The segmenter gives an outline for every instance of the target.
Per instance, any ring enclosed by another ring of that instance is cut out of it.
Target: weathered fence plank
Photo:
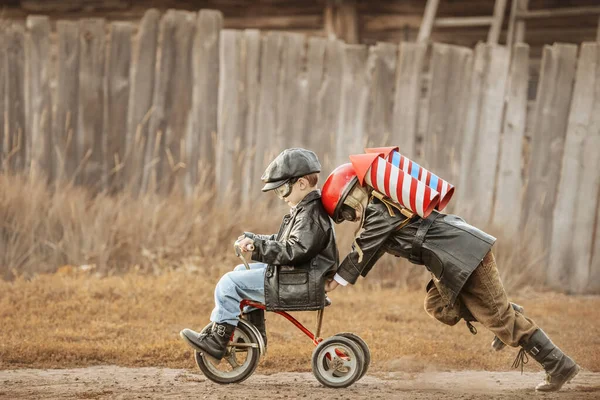
[[[110,29],[110,35],[109,50],[107,54],[106,69],[106,85],[104,125],[104,140],[103,144],[104,156],[103,166],[108,188],[114,190],[124,188],[123,163],[125,158],[126,140],[128,129],[128,112],[130,88],[130,73],[132,49],[132,40],[135,27],[130,23],[112,23]]]
[[[377,43],[377,45],[370,48],[369,64],[372,71],[372,76],[369,95],[370,101],[366,131],[367,135],[366,140],[366,145],[369,146],[379,147],[388,144],[396,144],[391,141],[392,137],[392,117],[394,98],[394,87],[391,83],[395,81],[398,45],[388,43]]]
[[[104,128],[103,121],[105,90],[104,84],[105,68],[105,21],[101,19],[80,19],[79,97],[78,128],[76,139],[81,168],[77,180],[81,183],[91,187],[104,188],[106,184],[106,177],[103,172],[104,158]]]
[[[242,48],[243,32],[235,30],[222,30],[220,36],[220,59],[222,63],[219,80],[218,127],[218,132],[216,158],[216,180],[220,200],[232,199],[238,197],[242,176],[241,169],[237,165],[236,160],[241,149],[246,118],[245,111],[244,68],[242,57]]]
[[[399,49],[395,84],[394,105],[392,119],[392,143],[401,147],[401,153],[410,158],[416,158],[417,127],[419,119],[421,93],[422,89],[422,76],[423,66],[428,45],[405,42],[401,42]]]
[[[465,119],[469,77],[467,73],[472,61],[472,52],[467,49],[448,45],[434,44],[431,64],[432,76],[430,88],[430,94],[428,127],[423,140],[423,165],[454,185],[458,177],[460,164],[460,155],[457,150],[462,142],[463,128]]]
[[[471,155],[473,162],[469,170],[460,172],[470,175],[467,179],[471,182],[469,192],[476,200],[472,202],[471,217],[474,223],[480,225],[489,224],[492,216],[495,184],[501,131],[504,100],[504,95],[509,63],[509,52],[505,47],[489,46],[486,50],[489,54],[489,60],[486,66],[484,78],[481,89],[481,95],[479,99],[481,106],[476,125],[476,137]]]
[[[190,194],[203,177],[204,184],[211,185],[213,179],[205,180],[214,173],[215,153],[215,144],[213,140],[217,131],[219,76],[219,37],[223,22],[223,17],[220,11],[200,10],[196,22],[196,33],[193,44],[192,74],[193,90],[191,112],[185,141],[187,162],[185,177],[185,191]]]
[[[26,152],[27,140],[25,118],[25,90],[24,86],[25,80],[25,35],[23,26],[17,23],[13,23],[7,30],[6,35],[6,75],[7,79],[6,84],[6,98],[7,102],[6,107],[6,133],[8,140],[5,144],[7,144],[7,159],[9,167],[15,170],[22,170],[25,166],[27,154]]]
[[[474,166],[475,149],[476,149],[479,132],[479,120],[482,109],[482,101],[481,103],[482,90],[487,74],[487,70],[490,58],[490,47],[480,42],[475,48],[469,88],[469,95],[467,109],[464,126],[463,138],[461,146],[461,165],[459,178],[456,185],[457,187],[453,202],[457,205],[458,213],[468,219],[470,219],[473,213],[473,204],[476,199],[471,196],[473,183],[471,174],[469,173]]]
[[[577,49],[576,45],[557,44],[551,47],[547,45],[544,50],[540,80],[536,102],[534,121],[531,143],[531,154],[527,176],[527,182],[522,207],[523,216],[521,220],[526,236],[534,238],[539,242],[540,250],[547,256],[551,241],[553,212],[560,175],[561,164],[574,78]]]
[[[279,74],[278,91],[277,127],[276,132],[274,153],[278,153],[287,147],[298,147],[304,145],[305,141],[303,136],[306,124],[308,105],[308,89],[307,78],[304,66],[306,55],[306,35],[295,33],[283,33],[283,45],[281,51],[281,69]]]
[[[336,153],[335,149],[339,122],[339,113],[341,101],[341,94],[343,63],[343,43],[334,39],[329,39],[326,43],[324,58],[324,67],[322,83],[317,96],[316,130],[312,132],[311,149],[317,149],[320,158],[324,175],[329,173],[336,165]],[[342,162],[348,162],[347,156]]]
[[[343,45],[343,66],[340,109],[339,114],[339,121],[336,144],[336,164],[340,164],[348,161],[348,155],[362,153],[365,143],[364,133],[366,126],[369,97],[368,54],[368,48],[364,45]]]
[[[281,65],[281,60],[280,56],[283,39],[283,35],[279,33],[269,32],[262,38],[261,51],[260,78],[259,108],[257,118],[257,134],[254,149],[254,171],[257,176],[261,175],[275,152],[272,141],[275,137],[277,128],[278,104],[278,78]]]
[[[52,179],[53,166],[51,161],[52,151],[52,145],[51,116],[52,110],[50,94],[50,79],[49,75],[50,57],[50,22],[48,17],[42,16],[28,16],[26,23],[28,34],[26,40],[26,49],[27,77],[26,81],[27,99],[26,119],[28,127],[27,131],[29,135],[28,148],[29,148],[27,165],[31,168],[32,173],[45,175],[47,179]]]
[[[471,96],[465,128],[465,141],[462,154],[463,160],[460,173],[461,191],[469,194],[470,199],[463,197],[465,201],[461,208],[467,210],[467,216],[477,225],[486,225],[490,223],[492,215],[500,138],[500,132],[502,128],[502,121],[505,89],[508,72],[510,53],[505,47],[493,45],[482,45],[477,48],[477,54],[474,66],[475,71],[471,84]]]
[[[494,206],[493,225],[502,230],[509,238],[517,236],[519,229],[519,223],[521,216],[521,199],[523,188],[522,170],[523,166],[523,144],[525,132],[527,105],[527,93],[529,81],[529,46],[524,44],[516,44],[513,48],[513,52],[506,97],[507,102],[501,139],[496,196]]]
[[[253,197],[260,192],[260,178],[263,171],[254,169],[255,165],[255,152],[257,133],[257,122],[259,102],[260,84],[260,70],[261,36],[260,31],[256,30],[245,30],[243,38],[243,54],[245,57],[245,93],[246,107],[245,136],[243,144],[243,153],[240,155],[243,157],[242,174],[242,198],[248,205]]]
[[[79,105],[78,101],[79,93],[79,23],[70,21],[57,21],[58,42],[57,71],[57,90],[54,116],[52,122],[54,137],[55,175],[60,179],[73,179],[80,158],[75,139],[75,133],[78,129],[78,119]]]
[[[167,180],[164,189],[168,190],[175,184],[177,190],[184,191],[185,185],[184,172],[191,161],[186,157],[185,144],[193,93],[193,85],[189,84],[193,81],[192,62],[193,64],[192,51],[198,15],[191,12],[177,11],[175,16],[176,22],[174,36],[167,42],[174,47],[174,58],[173,73],[166,91],[166,109],[168,121],[165,132],[165,148],[168,164],[163,165],[167,167],[166,176]]]
[[[182,159],[182,147],[192,98],[191,75],[191,50],[196,18],[194,13],[182,11],[168,10],[161,20],[160,25],[159,41],[161,45],[158,72],[155,81],[155,90],[153,96],[153,111],[150,118],[149,133],[149,145],[146,152],[146,165],[150,166],[145,170],[143,182],[143,190],[154,191],[158,189],[163,192],[169,191],[177,179],[179,188],[183,188],[178,178],[186,160]]]
[[[576,81],[570,111],[565,142],[560,182],[557,188],[556,203],[553,214],[553,227],[549,261],[547,272],[547,282],[556,289],[568,290],[578,293],[583,293],[596,286],[597,290],[600,285],[591,280],[591,257],[594,245],[593,241],[595,220],[600,189],[600,118],[600,58],[599,45],[595,43],[583,43],[577,67]]]
[[[319,93],[323,84],[325,69],[325,55],[328,39],[312,37],[308,39],[307,61],[306,65],[307,73],[307,88],[308,92],[307,101],[307,117],[305,125],[304,139],[304,147],[314,149],[321,160],[324,155],[324,148],[326,147],[325,138],[320,136],[317,131],[319,124],[317,116],[319,111]]]
[[[475,188],[472,193],[478,200],[474,203],[473,218],[476,224],[490,224],[492,215],[497,168],[504,106],[504,97],[509,67],[510,53],[506,47],[500,46],[494,46],[490,48],[491,54],[490,61],[481,99],[482,107],[478,127],[478,139],[475,151],[475,168],[472,172]]]
[[[155,72],[157,52],[158,32],[160,13],[155,9],[149,9],[144,15],[140,23],[132,58],[131,73],[131,79],[128,110],[128,124],[126,142],[125,158],[126,166],[127,184],[131,193],[135,194],[139,193],[142,184],[143,172],[147,166],[145,156],[147,149],[153,145],[149,135],[149,121],[152,111],[153,96],[155,85]]]
[[[6,37],[5,32],[0,32],[0,168],[5,168],[4,162],[8,151],[7,145],[5,145],[9,138],[6,129],[6,114],[5,110],[6,104],[6,85],[7,79],[6,74],[7,66]]]

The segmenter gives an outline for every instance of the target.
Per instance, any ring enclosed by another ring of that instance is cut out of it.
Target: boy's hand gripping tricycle
[[[341,388],[349,386],[364,376],[368,369],[370,362],[370,351],[366,343],[357,335],[346,332],[337,334],[326,339],[320,337],[324,309],[319,309],[317,313],[317,322],[316,329],[314,334],[293,317],[284,311],[275,311],[275,313],[283,316],[309,337],[315,346],[312,356],[312,371],[319,382],[328,387]],[[244,310],[246,306],[265,310],[265,305],[254,301],[244,300],[240,303],[240,312],[241,318],[230,340],[225,357],[220,361],[195,350],[195,359],[199,368],[208,379],[220,384],[239,383],[250,377],[257,367],[261,356],[266,356],[266,347],[262,337],[257,328],[245,318]],[[245,265],[246,269],[250,269],[237,241],[234,246],[237,255]],[[208,332],[211,328],[213,323],[209,323],[201,332]],[[332,303],[327,298],[325,307]]]

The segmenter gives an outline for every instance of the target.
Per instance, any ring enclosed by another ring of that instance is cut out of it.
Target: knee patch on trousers
[[[456,303],[453,307],[448,306],[439,293],[434,285],[428,292],[424,301],[424,309],[430,316],[447,325],[452,326],[457,324],[461,320],[460,311],[460,307]]]

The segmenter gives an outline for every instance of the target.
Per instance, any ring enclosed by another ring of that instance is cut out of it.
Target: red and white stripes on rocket
[[[364,177],[365,182],[370,186],[422,217],[425,218],[429,215],[438,203],[439,199],[439,193],[430,187],[424,182],[416,179],[408,173],[393,165],[382,157],[377,157]]]
[[[424,182],[427,186],[440,193],[440,200],[436,207],[437,211],[445,208],[453,195],[454,191],[454,186],[439,177],[408,158],[399,153],[398,147],[383,147],[381,148],[369,148],[365,149],[365,153],[376,153],[380,154],[393,165],[420,181]]]

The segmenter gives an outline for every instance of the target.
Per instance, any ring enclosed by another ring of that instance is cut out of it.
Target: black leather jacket
[[[245,233],[254,240],[255,249],[252,254],[252,260],[268,264],[265,276],[265,304],[268,311],[288,310],[295,311],[323,309],[325,301],[324,283],[327,278],[331,278],[337,269],[339,258],[332,221],[322,206],[320,191],[312,191],[293,210],[290,214],[285,215],[277,235],[258,235]]]
[[[459,216],[442,214],[435,211],[425,220],[416,217],[407,225],[398,231],[399,226],[406,218],[398,212],[392,217],[383,203],[377,199],[373,199],[368,205],[365,216],[364,230],[357,239],[357,244],[363,252],[363,259],[358,263],[359,254],[355,249],[343,260],[337,272],[347,281],[354,284],[360,275],[365,277],[380,257],[386,253],[409,259],[414,264],[424,265],[448,290],[453,304],[468,278],[490,250],[496,239],[490,235],[468,224]]]

